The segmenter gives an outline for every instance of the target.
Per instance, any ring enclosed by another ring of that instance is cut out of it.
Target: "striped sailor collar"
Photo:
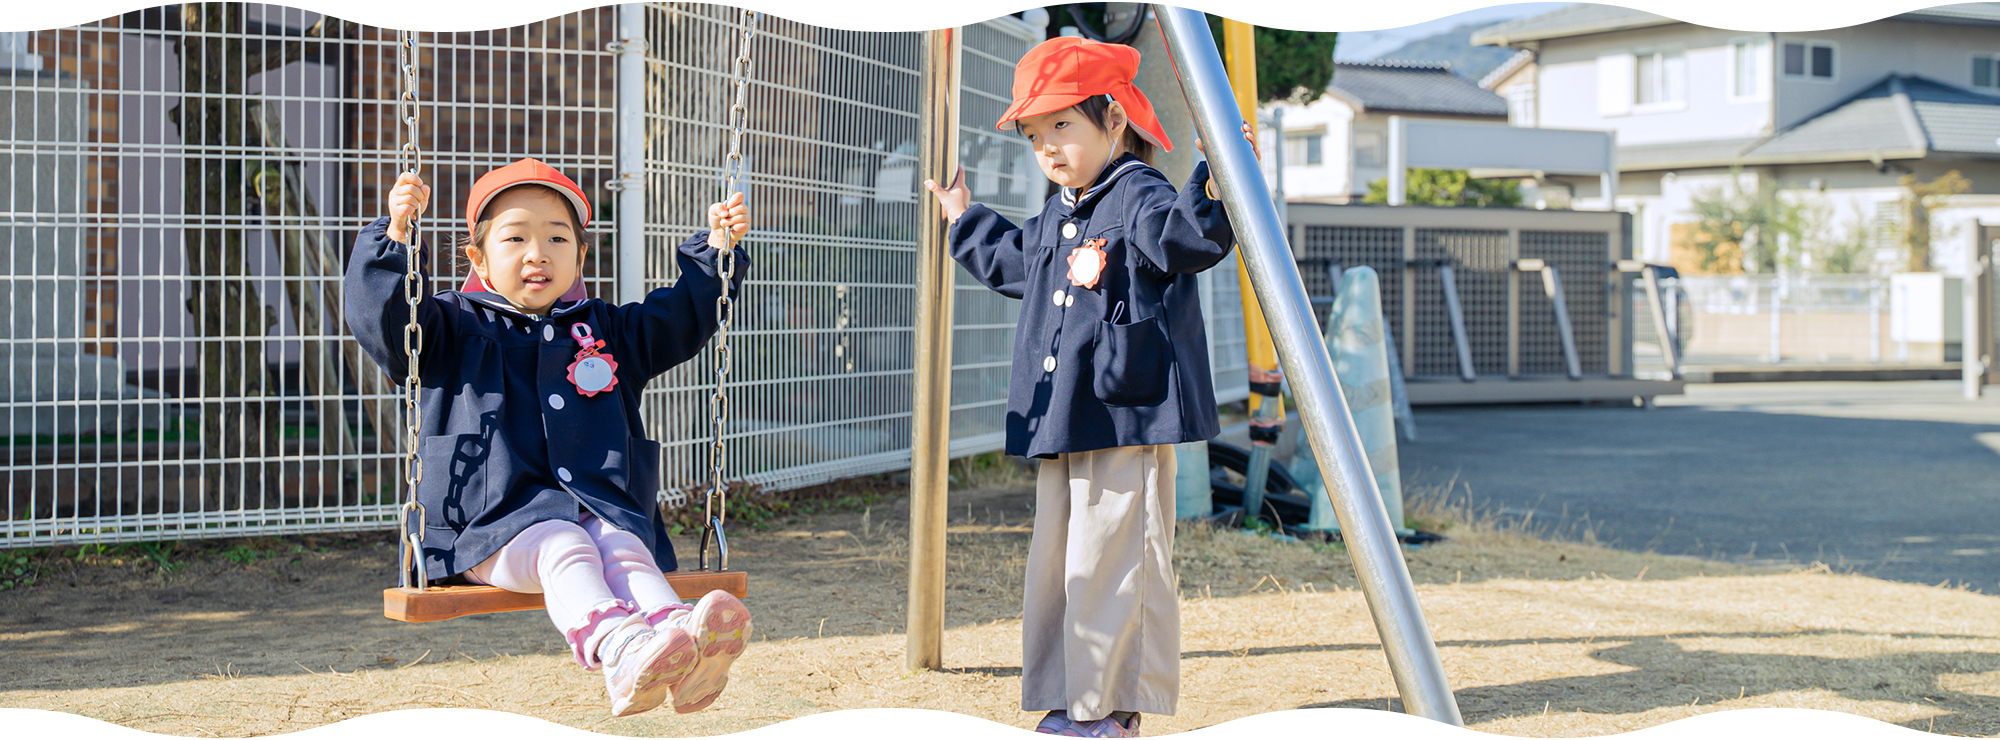
[[[490,291],[477,291],[473,292],[462,292],[458,295],[487,307],[534,321],[561,318],[588,303],[589,299],[578,301],[560,301],[553,305],[546,316],[537,316],[524,311],[503,296]]]
[[[1080,202],[1075,188],[1061,188],[1061,200],[1066,207],[1075,208],[1086,202],[1096,199],[1109,190],[1111,185],[1120,177],[1133,171],[1148,167],[1146,163],[1128,152],[1107,165],[1105,169],[1086,191]]]

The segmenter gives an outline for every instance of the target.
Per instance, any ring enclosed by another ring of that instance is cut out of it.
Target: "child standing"
[[[949,241],[953,256],[979,281],[1003,295],[1023,300],[1010,376],[1006,452],[1041,459],[1024,601],[1023,709],[1048,711],[1037,732],[1088,737],[1130,737],[1139,734],[1139,713],[1173,714],[1178,699],[1179,600],[1171,563],[1174,520],[1175,443],[1209,440],[1219,429],[1195,273],[1220,263],[1233,240],[1227,216],[1213,193],[1204,162],[1179,194],[1145,160],[1153,147],[1172,148],[1145,96],[1133,84],[1140,55],[1130,47],[1067,37],[1047,41],[1028,52],[1016,67],[1012,104],[998,124],[1026,135],[1044,172],[1062,190],[1019,227],[984,206],[970,205],[966,188],[926,182],[953,224]]]
[[[431,293],[426,275],[415,314],[421,328],[419,452],[424,474],[414,498],[424,507],[421,561],[430,580],[456,576],[512,591],[544,594],[547,612],[586,670],[602,670],[616,717],[651,710],[671,696],[676,712],[699,711],[717,699],[752,630],[743,603],[724,591],[714,591],[689,608],[661,574],[678,566],[652,497],[658,486],[659,443],[644,438],[639,395],[649,379],[694,356],[716,330],[717,256],[747,232],[750,220],[741,194],[709,208],[710,231],[696,234],[678,247],[679,282],[622,307],[584,297],[579,287],[591,207],[577,183],[540,161],[524,159],[479,177],[467,205],[469,237],[461,243],[473,270],[462,290]],[[390,215],[367,226],[358,238],[344,279],[346,322],[365,351],[392,377],[409,372],[402,339],[412,311],[404,296],[411,223],[426,208],[430,190],[416,174],[404,173],[389,196]],[[740,290],[741,266],[729,290]]]

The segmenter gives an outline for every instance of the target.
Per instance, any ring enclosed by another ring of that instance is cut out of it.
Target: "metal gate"
[[[1606,212],[1293,204],[1287,208],[1298,264],[1310,292],[1321,297],[1333,294],[1332,271],[1366,265],[1379,274],[1384,316],[1393,335],[1413,403],[1471,403],[1633,398],[1680,392],[1678,381],[1663,384],[1632,377],[1632,299],[1629,282],[1617,269],[1628,258],[1627,215]],[[1571,378],[1556,310],[1540,266],[1551,268],[1559,281],[1575,350],[1576,377]],[[1455,335],[1444,275],[1450,268],[1469,373],[1462,366],[1460,342]],[[1325,307],[1317,315],[1324,326]]]

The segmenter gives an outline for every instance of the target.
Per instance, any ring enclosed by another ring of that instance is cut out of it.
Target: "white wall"
[[[1314,166],[1298,165],[1285,167],[1285,187],[1287,199],[1339,199],[1352,193],[1350,167],[1352,156],[1351,124],[1356,113],[1348,103],[1329,94],[1307,106],[1284,105],[1284,126],[1289,134],[1323,128],[1325,138],[1321,144],[1322,163]],[[1268,176],[1283,160],[1275,150],[1275,137],[1270,127],[1260,127],[1259,139]],[[1365,193],[1365,180],[1359,188]]]
[[[1769,78],[1763,78],[1762,95],[1740,98],[1732,95],[1731,43],[1740,39],[1767,39],[1766,35],[1684,25],[1677,25],[1547,41],[1539,56],[1538,125],[1548,128],[1616,129],[1621,147],[1684,141],[1749,138],[1770,132]],[[1681,52],[1686,67],[1684,104],[1634,108],[1620,113],[1600,113],[1600,58],[1655,49]]]

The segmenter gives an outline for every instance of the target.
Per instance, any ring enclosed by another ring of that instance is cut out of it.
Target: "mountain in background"
[[[1455,75],[1476,82],[1513,56],[1518,50],[1493,46],[1473,46],[1469,40],[1473,32],[1492,23],[1475,23],[1458,26],[1444,32],[1414,40],[1394,50],[1377,57],[1377,61],[1448,62]]]

